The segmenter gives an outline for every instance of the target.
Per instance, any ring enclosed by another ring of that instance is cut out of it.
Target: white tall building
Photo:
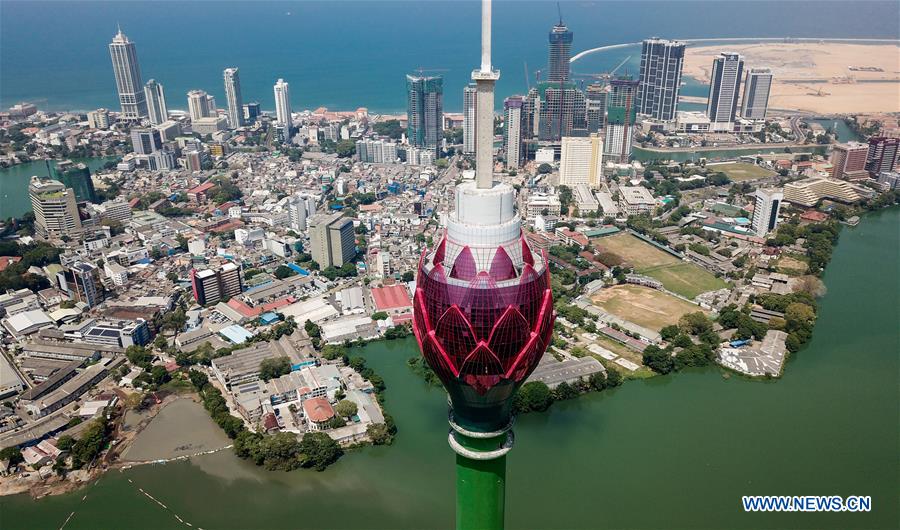
[[[735,121],[739,93],[744,63],[742,58],[738,53],[724,52],[714,60],[713,64],[708,102],[707,113],[711,123],[731,123]]]
[[[305,231],[307,227],[307,220],[308,216],[306,200],[302,197],[298,196],[292,196],[288,202],[288,216],[291,229],[298,231]]]
[[[230,128],[238,128],[244,125],[243,116],[243,105],[239,74],[239,70],[236,66],[232,68],[226,68],[223,73],[224,79],[225,94],[227,103],[228,120]]]
[[[780,206],[784,198],[784,194],[782,190],[772,189],[757,189],[754,193],[754,209],[751,224],[753,231],[757,236],[764,237],[777,226]]]
[[[475,152],[475,132],[476,110],[476,85],[470,82],[464,89],[464,105],[463,128],[463,152],[466,154],[471,154]]]
[[[562,137],[560,172],[560,184],[574,187],[580,184],[586,184],[593,188],[599,187],[602,174],[602,165],[603,139],[598,133],[593,133],[588,137]]]
[[[747,73],[744,85],[742,104],[741,116],[746,119],[764,119],[767,112],[767,108],[773,77],[770,69],[766,68],[751,68]]]
[[[89,128],[100,129],[108,129],[110,124],[109,121],[109,114],[108,110],[104,108],[101,108],[87,113],[88,122]]]
[[[147,105],[149,120],[152,125],[160,125],[168,120],[168,114],[164,91],[164,87],[154,79],[150,79],[144,86],[144,92]]]
[[[522,159],[522,110],[525,99],[520,96],[513,96],[505,99],[504,104],[504,145],[506,164],[507,169],[516,169],[521,165]]]
[[[292,128],[291,108],[289,84],[282,79],[279,79],[274,86],[274,93],[276,108],[276,119],[278,124],[286,129]]]
[[[137,58],[135,44],[119,29],[109,46],[110,55],[115,76],[120,105],[123,119],[134,120],[147,116],[147,109],[140,69]]]
[[[207,117],[211,116],[209,109],[208,94],[202,90],[192,90],[187,93],[189,116],[192,122]]]
[[[82,226],[78,210],[74,191],[58,181],[40,177],[32,176],[29,187],[29,193],[33,211],[35,215],[35,230],[38,236],[46,238],[54,238],[70,237],[81,232]]]
[[[216,101],[214,95],[207,94],[206,98],[207,110],[209,117],[215,117],[218,115],[218,111]]]

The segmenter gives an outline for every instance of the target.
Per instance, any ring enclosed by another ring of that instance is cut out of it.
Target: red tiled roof
[[[191,189],[186,193],[190,194],[193,193],[193,194],[200,193],[204,192],[214,187],[215,183],[211,181],[207,181]]]
[[[393,315],[391,318],[395,324],[399,324],[404,323],[408,321],[411,321],[413,317],[412,313],[403,313],[405,314]]]
[[[262,312],[262,308],[255,308],[251,307],[247,304],[241,300],[235,298],[231,298],[227,303],[227,305],[239,313],[243,316],[249,318],[253,318],[257,316]]]
[[[279,427],[277,419],[274,413],[270,412],[263,417],[263,426],[267,431],[270,430],[275,429]]]
[[[309,420],[315,423],[322,423],[334,417],[334,411],[327,399],[323,398],[311,398],[304,401],[303,404],[304,413]]]
[[[828,215],[822,212],[811,210],[809,211],[805,212],[799,217],[804,220],[819,222],[826,220],[828,217]]]
[[[4,271],[9,265],[16,263],[21,260],[21,257],[15,256],[0,256],[0,271]]]
[[[399,309],[412,306],[406,287],[402,285],[393,285],[379,288],[372,288],[372,293],[377,310]]]

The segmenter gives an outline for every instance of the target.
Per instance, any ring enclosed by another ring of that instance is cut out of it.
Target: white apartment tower
[[[751,68],[746,75],[743,94],[741,116],[746,119],[764,119],[766,115],[768,102],[773,78],[770,68]]]
[[[760,237],[764,237],[777,226],[780,206],[784,198],[784,194],[782,190],[772,189],[757,189],[754,193],[754,209],[751,224],[752,229],[755,234]]]
[[[274,93],[276,108],[276,116],[277,124],[288,130],[292,127],[291,108],[289,84],[282,79],[279,79],[274,86]]]
[[[513,96],[504,100],[504,146],[507,169],[516,169],[521,165],[522,157],[522,108],[525,100],[520,96]]]
[[[76,235],[81,232],[82,226],[78,210],[74,191],[58,181],[50,179],[32,176],[29,187],[29,193],[33,211],[35,215],[35,232],[41,237],[54,239]]]
[[[228,120],[230,128],[238,128],[244,125],[243,116],[243,105],[239,74],[239,70],[236,66],[232,68],[226,68],[223,73],[224,79],[225,94],[227,103]]]
[[[724,52],[714,60],[713,64],[708,102],[707,113],[711,123],[731,123],[735,121],[739,93],[744,63],[742,58],[738,53]]]
[[[464,89],[464,106],[463,129],[463,152],[466,154],[471,154],[475,152],[475,132],[476,110],[476,85],[470,82]]]
[[[118,95],[123,119],[134,120],[147,116],[147,108],[140,68],[138,63],[135,45],[119,28],[117,33],[110,44],[109,49],[116,81]]]
[[[187,93],[189,116],[192,122],[196,121],[202,118],[210,117],[208,94],[202,90],[192,90]]]
[[[589,137],[562,137],[560,172],[560,184],[568,186],[573,188],[580,184],[586,184],[593,188],[598,188],[601,182],[602,168],[603,137],[596,133],[592,133]]]
[[[154,79],[150,79],[144,86],[144,91],[150,123],[153,125],[159,125],[168,120],[168,114],[164,91],[164,87]]]

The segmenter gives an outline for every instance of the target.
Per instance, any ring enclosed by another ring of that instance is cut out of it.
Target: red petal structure
[[[550,340],[555,319],[546,255],[539,266],[523,236],[521,241],[523,260],[522,270],[517,270],[505,248],[499,246],[487,271],[479,271],[470,248],[464,247],[454,261],[448,278],[441,264],[444,260],[445,242],[440,243],[430,263],[423,258],[420,262],[414,299],[414,331],[425,358],[451,393],[451,398],[475,402],[493,403],[508,398],[536,367]]]

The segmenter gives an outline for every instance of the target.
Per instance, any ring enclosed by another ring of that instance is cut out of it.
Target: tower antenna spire
[[[559,18],[559,26],[563,26],[563,20],[561,12],[561,7],[559,2],[557,2],[557,6]]]

